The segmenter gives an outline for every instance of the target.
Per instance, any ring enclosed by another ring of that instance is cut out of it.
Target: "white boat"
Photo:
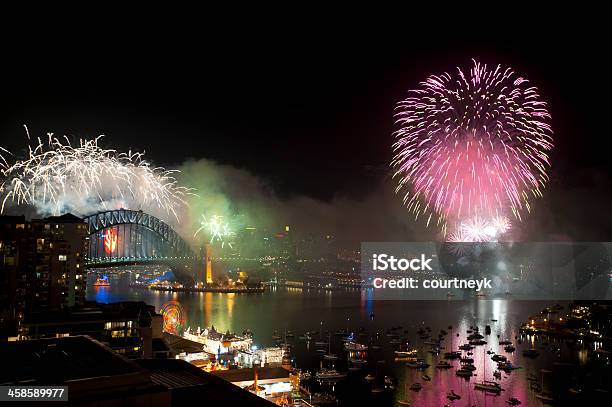
[[[352,364],[356,366],[361,366],[367,364],[367,361],[363,359],[351,358],[350,357],[349,362]]]
[[[337,360],[338,358],[339,357],[334,354],[327,353],[322,357],[327,360]]]
[[[342,379],[346,377],[346,373],[339,372],[333,369],[322,369],[316,373],[315,377],[319,380],[338,380]]]
[[[394,351],[395,355],[398,356],[412,356],[417,354],[417,350],[415,349],[411,349],[413,350],[401,351]]]
[[[355,342],[346,342],[344,346],[345,350],[352,351],[365,351],[369,348],[367,347],[369,346]]]

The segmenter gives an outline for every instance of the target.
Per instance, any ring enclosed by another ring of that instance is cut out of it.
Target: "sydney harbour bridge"
[[[187,270],[197,281],[201,261],[188,244],[173,228],[163,221],[142,211],[138,211],[126,209],[115,209],[93,214],[84,218],[88,228],[89,241],[86,266],[90,268],[140,264],[166,264],[178,271]]]

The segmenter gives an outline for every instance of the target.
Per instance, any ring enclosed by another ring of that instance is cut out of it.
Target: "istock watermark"
[[[414,300],[433,300],[495,299],[500,298],[519,300],[612,300],[612,242],[519,242],[505,243],[495,242],[473,243],[405,242],[364,242],[361,248],[361,280],[363,288],[372,291],[371,299]]]
[[[430,258],[427,258],[425,254],[421,254],[420,258],[415,258],[411,259],[401,258],[397,259],[393,255],[383,254],[373,254],[373,271],[382,271],[391,270],[396,271],[398,270],[405,271],[410,269],[415,271],[420,270],[428,270],[433,271],[433,270],[429,263],[434,259]]]

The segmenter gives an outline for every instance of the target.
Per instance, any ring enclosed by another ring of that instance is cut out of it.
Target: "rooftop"
[[[186,339],[182,337],[165,332],[163,332],[162,337],[164,341],[168,346],[171,349],[176,353],[184,352],[189,353],[196,353],[203,352],[203,344]]]
[[[87,304],[83,307],[71,308],[60,310],[29,314],[24,320],[23,325],[54,325],[59,323],[63,324],[89,322],[102,322],[114,320],[133,320],[137,318],[148,318],[155,313],[155,308],[141,301],[128,301],[108,304],[104,304],[92,302]]]
[[[143,369],[132,362],[119,356],[100,343],[88,337],[82,336],[47,339],[10,342],[0,347],[0,356],[3,366],[10,366],[10,369],[0,369],[0,384],[4,385],[8,384],[27,383],[31,385],[44,384],[57,384],[72,380],[76,380],[100,377],[142,373]]]
[[[229,382],[235,383],[255,380],[254,379],[254,368],[244,368],[242,369],[233,369],[213,372],[215,375]],[[258,367],[257,370],[259,380],[289,379],[289,371],[281,367]]]
[[[182,360],[170,359],[140,359],[135,362],[150,372],[152,381],[157,384],[165,387],[172,392],[172,406],[179,406],[192,405],[196,399],[199,405],[251,406],[270,407],[275,405],[247,391],[239,388],[215,375],[206,372]]]

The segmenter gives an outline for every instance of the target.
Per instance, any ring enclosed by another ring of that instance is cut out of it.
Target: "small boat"
[[[427,375],[423,375],[421,376],[423,380],[427,381],[431,381],[431,378]]]
[[[499,362],[503,362],[507,361],[507,358],[505,356],[497,354],[496,354],[491,357],[491,359],[494,361]]]
[[[367,375],[366,375],[364,379],[368,382],[374,381],[375,380],[375,376],[371,375],[373,374],[369,374]]]
[[[370,390],[372,394],[373,393],[381,393],[385,391],[385,388],[380,388],[380,387],[378,388],[374,388]]]
[[[367,362],[367,361],[363,359],[354,358],[350,358],[349,361],[352,365],[358,366],[362,366],[368,363]]]
[[[495,371],[493,374],[494,378],[498,379],[499,381],[501,378],[501,372],[499,371]]]
[[[445,352],[444,355],[444,359],[459,359],[461,356],[461,352],[457,351],[453,351],[449,352]]]
[[[465,369],[460,369],[456,371],[456,375],[461,377],[468,378],[472,376],[473,375],[472,371]]]
[[[348,341],[350,342],[346,342],[344,346],[346,351],[365,351],[369,348],[367,347],[369,346],[355,342]]]
[[[412,356],[417,354],[417,350],[415,349],[411,349],[413,350],[401,351],[394,351],[395,355],[398,356]]]
[[[514,352],[516,348],[512,345],[508,345],[504,347],[504,350],[509,353],[510,353]]]
[[[399,405],[404,406],[410,406],[411,404],[408,400],[402,399],[397,401]]]
[[[393,388],[394,386],[394,382],[393,378],[389,376],[385,376],[384,381],[385,386],[388,387]]]
[[[499,345],[511,345],[512,343],[511,341],[507,340],[501,340],[503,341],[499,341]]]
[[[380,350],[382,347],[379,345],[373,344],[375,345],[371,345],[372,350]]]
[[[451,364],[444,360],[442,360],[436,364],[436,368],[442,369],[446,369],[454,367]]]
[[[455,393],[454,390],[451,390],[451,391],[447,393],[447,398],[452,401],[461,399],[461,396]]]
[[[328,353],[324,355],[323,358],[327,360],[333,360],[331,361],[338,360],[338,356],[337,356],[334,354]]]
[[[333,369],[322,369],[316,373],[315,377],[319,380],[338,380],[342,379],[346,377],[346,373],[339,372]]]
[[[315,341],[314,344],[316,347],[324,347],[328,345],[328,343],[324,341]]]
[[[420,369],[425,369],[431,365],[428,364],[424,361],[420,359],[416,359],[418,360],[406,362],[406,366],[407,366],[411,368]]]
[[[515,366],[510,362],[508,361],[506,362],[502,362],[498,363],[498,369],[506,372],[507,373],[513,370],[519,369],[521,367]]]
[[[521,401],[516,398],[512,397],[507,400],[506,403],[512,406],[520,405],[521,403]]]
[[[542,401],[543,404],[553,403],[554,401],[554,399],[550,395],[542,393],[538,393],[534,396],[537,398]]]
[[[422,389],[422,385],[420,383],[416,382],[417,383],[413,383],[410,387],[410,390],[415,391],[420,391]]]
[[[474,349],[474,346],[473,346],[469,344],[464,344],[460,346],[459,347],[460,350],[464,350],[468,351]]]
[[[97,278],[96,282],[92,285],[95,287],[103,287],[110,286],[110,283],[108,279],[108,276],[104,276]]]
[[[488,381],[484,381],[480,383],[476,383],[474,388],[478,390],[479,390],[492,393],[500,393],[502,390],[501,385],[495,382]]]

